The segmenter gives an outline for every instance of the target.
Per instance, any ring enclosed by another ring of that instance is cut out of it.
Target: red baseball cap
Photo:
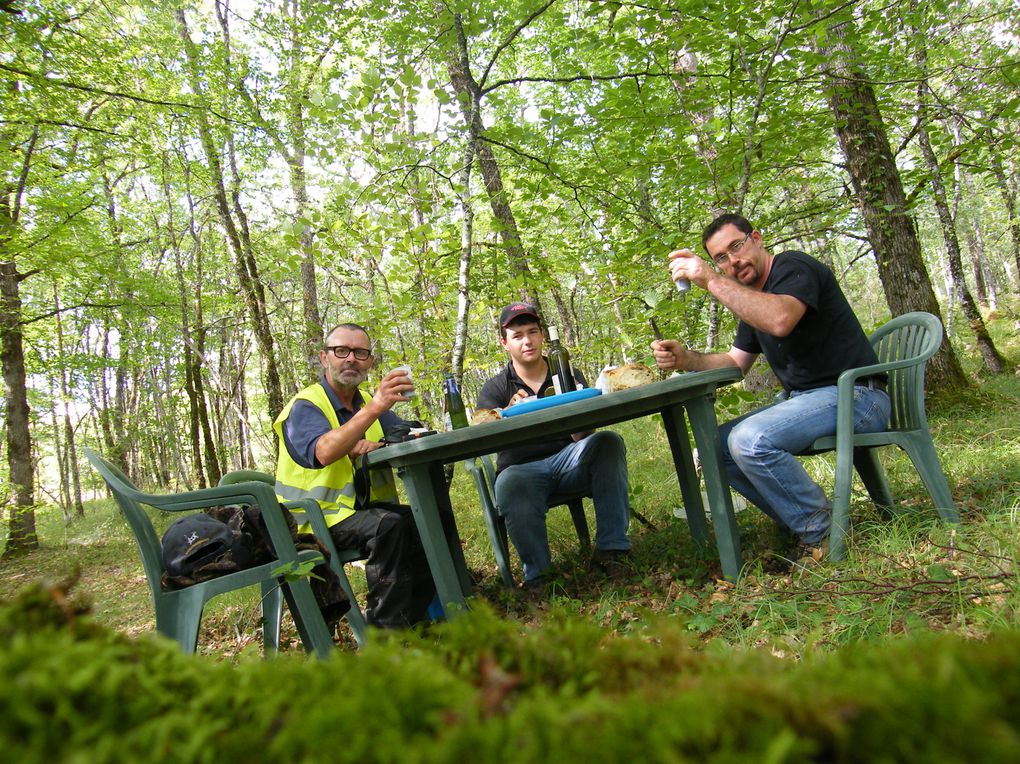
[[[522,316],[529,316],[540,322],[541,320],[536,308],[529,304],[521,302],[516,302],[503,308],[500,315],[500,327],[505,328],[514,320]]]

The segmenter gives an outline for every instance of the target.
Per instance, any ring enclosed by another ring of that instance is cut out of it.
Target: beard
[[[367,378],[367,371],[358,367],[352,367],[346,366],[339,369],[329,367],[327,371],[327,379],[337,388],[343,390],[353,390],[358,388]]]

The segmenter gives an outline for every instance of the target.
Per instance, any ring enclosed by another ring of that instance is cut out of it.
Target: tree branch
[[[513,29],[495,49],[487,64],[479,81],[479,87],[484,93],[484,84],[499,55],[512,44],[512,43],[530,23],[541,15],[553,5],[556,0],[546,0],[548,1],[523,20],[523,22]]]
[[[0,62],[0,70],[10,72],[17,75],[31,79],[34,84],[44,86],[54,86],[88,93],[133,101],[156,106],[175,107],[191,110],[197,110],[203,108],[199,105],[183,102],[154,99],[140,95],[82,84],[70,81],[51,78],[43,74],[20,69]],[[225,115],[220,114],[211,108],[207,110],[222,121],[230,123],[235,121]]]
[[[584,73],[568,77],[522,77],[500,80],[485,88],[480,90],[481,95],[485,95],[502,86],[509,85],[517,85],[528,82],[539,82],[553,84],[567,84],[577,82],[607,82],[631,79],[637,80],[649,77],[672,77],[672,73],[647,70],[642,71],[608,75],[588,74]]]

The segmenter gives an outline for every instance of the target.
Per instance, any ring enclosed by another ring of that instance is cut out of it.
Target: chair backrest
[[[158,593],[161,589],[161,578],[164,571],[160,541],[150,518],[142,506],[143,493],[136,488],[120,469],[88,447],[84,449],[87,457],[106,482],[114,496],[116,502],[134,534],[142,558],[143,568],[152,591]]]
[[[902,366],[889,371],[888,390],[892,406],[889,430],[907,430],[927,428],[924,400],[925,363],[938,351],[943,339],[943,328],[939,318],[927,312],[911,312],[894,318],[874,332],[869,338],[880,363],[907,362]]]
[[[495,490],[496,470],[492,455],[486,454],[479,458],[491,495],[495,497]]]
[[[252,481],[265,483],[269,485],[275,485],[275,477],[271,474],[255,470],[245,469],[239,469],[225,473],[221,478],[218,485],[232,485],[244,482],[248,482]]]

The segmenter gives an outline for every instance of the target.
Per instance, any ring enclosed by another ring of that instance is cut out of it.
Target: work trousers
[[[338,549],[356,549],[365,557],[366,580],[368,585],[366,619],[369,624],[383,628],[405,628],[425,620],[429,605],[435,597],[436,589],[410,507],[402,504],[370,504],[329,529]],[[453,515],[448,501],[439,502],[442,522],[448,541],[457,539]]]

